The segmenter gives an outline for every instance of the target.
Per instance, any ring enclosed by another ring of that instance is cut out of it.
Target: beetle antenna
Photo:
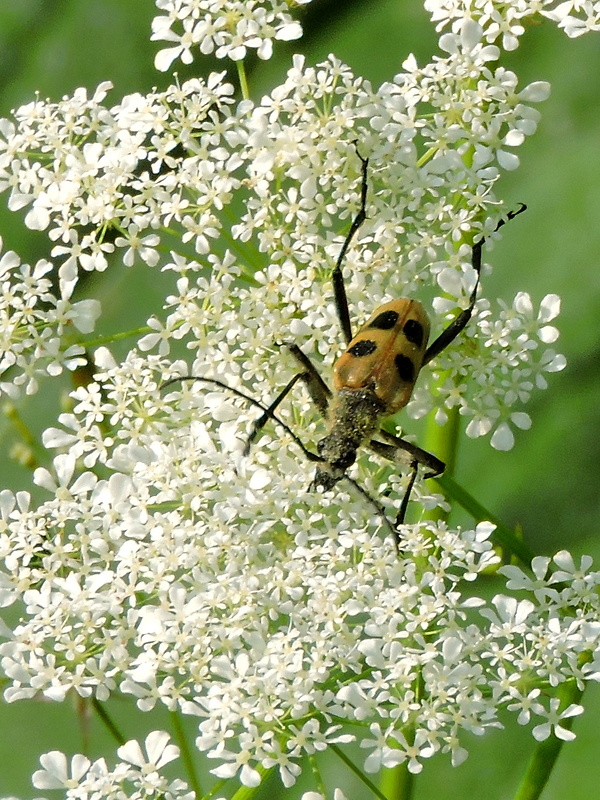
[[[368,170],[369,158],[362,156],[358,149],[358,142],[354,141],[355,149],[361,164],[360,208],[352,223],[340,250],[335,267],[332,273],[332,278],[336,308],[340,324],[345,339],[348,344],[353,339],[347,296],[343,279],[342,266],[346,253],[356,233],[366,218],[366,209],[368,186]]]
[[[251,405],[263,412],[263,418],[272,420],[289,435],[302,451],[309,461],[322,463],[323,459],[318,455],[309,450],[289,426],[284,422],[269,408],[268,408],[254,398],[235,388],[217,379],[190,375],[186,376],[179,376],[168,380],[160,386],[161,390],[168,386],[177,382],[192,381],[205,383],[216,386],[223,389],[244,400]]]
[[[274,413],[271,407],[267,407],[249,395],[217,379],[190,375],[173,377],[159,386],[161,390],[175,383],[187,381],[201,382],[216,386],[223,389],[244,400],[252,406],[261,410],[263,414],[259,421],[270,419],[287,433],[298,446],[309,461],[322,463],[325,459],[309,450],[291,428]],[[354,479],[347,474],[343,476],[348,480],[361,496],[365,498],[376,511],[393,537],[397,549],[399,552],[399,537],[397,529],[392,525],[385,512],[383,505],[376,500],[365,488]],[[256,422],[253,431],[256,430]]]

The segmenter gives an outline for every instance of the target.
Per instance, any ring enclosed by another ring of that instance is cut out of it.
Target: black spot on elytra
[[[387,310],[377,315],[367,327],[370,328],[384,330],[390,330],[395,326],[399,318],[399,314],[395,311],[391,310]]]
[[[424,338],[424,330],[422,325],[416,320],[409,319],[404,326],[403,331],[408,341],[421,348]]]
[[[401,354],[397,354],[395,357],[395,363],[398,374],[401,380],[408,383],[414,382],[415,378],[415,368],[413,362],[408,356]]]
[[[376,342],[369,340],[361,340],[349,348],[347,352],[353,356],[358,357],[363,357],[369,355],[374,352],[377,348]]]

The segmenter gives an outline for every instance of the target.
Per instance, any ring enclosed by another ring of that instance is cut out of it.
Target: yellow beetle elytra
[[[375,396],[383,405],[389,415],[400,410],[408,403],[425,355],[430,331],[430,323],[423,305],[415,300],[399,299],[379,307],[351,341],[345,353],[337,360],[333,370],[333,382],[336,391],[370,388]]]

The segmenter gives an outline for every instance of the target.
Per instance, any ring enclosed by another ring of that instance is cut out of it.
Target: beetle
[[[439,476],[445,469],[444,462],[420,447],[385,430],[380,422],[407,406],[421,369],[453,342],[469,322],[475,305],[480,278],[483,237],[472,246],[472,265],[477,277],[467,306],[429,345],[430,321],[423,305],[418,300],[401,298],[379,306],[357,333],[353,334],[342,268],[345,256],[356,233],[366,218],[369,160],[356,150],[361,163],[360,207],[345,238],[332,273],[335,307],[347,348],[333,366],[333,391],[328,387],[307,355],[294,343],[284,343],[300,368],[268,406],[216,379],[192,376],[184,376],[167,381],[194,380],[216,385],[242,398],[263,412],[254,423],[246,440],[244,455],[248,455],[251,447],[270,419],[289,434],[310,461],[317,465],[310,489],[329,491],[342,479],[349,481],[376,509],[393,535],[397,550],[400,546],[400,528],[404,523],[409,499],[421,465],[424,469],[424,478]],[[393,462],[409,466],[412,472],[394,524],[387,518],[383,506],[347,473],[355,461],[359,447],[366,446],[377,454]],[[276,414],[276,410],[298,382],[302,382],[321,415],[328,423],[328,433],[317,443],[317,454],[306,447],[298,436]],[[527,208],[523,204],[498,223],[496,229]]]

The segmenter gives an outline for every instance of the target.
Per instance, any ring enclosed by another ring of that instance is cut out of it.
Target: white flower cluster
[[[172,45],[157,52],[155,63],[156,69],[167,71],[176,59],[185,64],[192,63],[195,51],[241,62],[250,51],[255,51],[262,60],[272,58],[274,40],[289,41],[300,38],[302,31],[300,23],[292,18],[289,11],[295,7],[306,4],[312,0],[156,0],[156,5],[161,13],[154,18],[152,40],[167,41]],[[553,0],[425,0],[425,8],[429,11],[438,31],[450,26],[455,33],[459,33],[467,19],[481,26],[485,41],[489,43],[500,42],[503,49],[509,51],[517,48],[527,21],[540,14],[556,22],[571,38],[600,29],[600,2],[596,0],[567,0],[558,3]]]
[[[472,19],[483,27],[485,40],[491,43],[501,38],[501,43],[504,50],[515,50],[518,46],[520,37],[524,34],[527,21],[538,15],[546,17],[558,23],[558,27],[563,29],[571,39],[587,32],[600,30],[600,2],[596,0],[567,0],[560,2],[551,0],[424,0],[425,8],[429,11],[438,31],[450,25],[454,31],[460,30],[466,19]]]
[[[92,471],[76,475],[74,455],[56,457],[54,484],[46,470],[36,472],[37,483],[53,491],[53,497],[33,510],[24,494],[1,493],[0,552],[4,567],[0,597],[3,606],[22,600],[23,618],[0,647],[1,668],[11,682],[4,695],[9,702],[38,695],[61,701],[69,691],[103,700],[118,690],[134,696],[142,712],[158,704],[198,719],[196,746],[217,761],[213,774],[256,786],[262,769],[277,768],[286,786],[297,780],[302,757],[354,738],[366,751],[366,771],[404,763],[415,773],[434,752],[449,752],[455,764],[467,757],[460,735],[498,725],[504,709],[512,711],[540,737],[569,735],[561,720],[582,709],[561,710],[537,689],[600,677],[600,572],[574,565],[567,553],[534,562],[534,580],[515,567],[505,568],[511,587],[530,594],[531,600],[498,595],[491,603],[464,595],[460,587],[499,560],[489,540],[494,526],[482,522],[475,530],[453,531],[442,525],[406,526],[401,557],[381,535],[379,518],[360,496],[341,487],[334,505],[306,493],[306,473],[274,439],[266,447],[281,464],[281,476],[257,462],[240,467],[239,452],[229,441],[246,416],[233,404],[200,392],[189,392],[186,411],[174,393],[161,400],[139,364],[132,361],[103,375],[106,396],[80,389],[78,415],[90,417],[90,437],[73,446],[74,453],[111,417],[117,433],[114,441],[103,440],[102,462],[112,470],[109,479],[99,479]],[[128,406],[121,401],[126,372],[142,389]],[[195,420],[191,426],[180,425],[191,406]],[[401,733],[407,724],[416,731],[413,743]]]
[[[569,37],[574,38],[582,35],[587,32],[600,30],[600,2],[589,0],[566,0],[542,12],[547,17],[558,23],[558,27],[563,29]]]
[[[197,284],[180,282],[168,321],[151,320],[152,333],[139,342],[144,351],[157,345],[160,356],[169,353],[171,340],[186,338],[201,364],[216,363],[218,373],[235,382],[241,366],[260,375],[268,365],[273,379],[273,341],[300,336],[299,344],[330,361],[340,348],[328,275],[357,204],[360,165],[352,141],[370,158],[368,219],[349,255],[346,270],[347,289],[356,323],[365,318],[379,302],[412,293],[436,282],[444,295],[434,301],[436,332],[468,299],[473,279],[470,242],[478,235],[492,236],[500,210],[491,190],[503,167],[517,166],[512,149],[535,130],[538,114],[529,104],[547,96],[548,85],[537,82],[519,91],[515,74],[488,66],[498,49],[480,43],[482,32],[477,23],[467,22],[460,34],[443,34],[448,57],[421,69],[409,58],[402,74],[375,90],[334,58],[313,69],[297,57],[286,81],[256,107],[247,102],[231,106],[232,87],[218,74],[144,97],[134,94],[110,110],[101,105],[108,87],[103,85],[90,100],[82,91],[56,104],[37,102],[16,111],[16,124],[3,123],[4,144],[0,162],[0,185],[10,190],[10,207],[27,208],[26,223],[57,241],[51,254],[62,262],[58,273],[62,302],[71,296],[81,270],[105,270],[108,256],[119,250],[126,266],[139,258],[151,267],[160,261],[161,231],[178,229],[182,244],[192,248],[201,261],[194,264],[177,255],[169,268],[181,273],[212,270],[228,279],[205,296]],[[542,347],[523,303],[515,303],[510,331],[527,331],[530,337],[515,344],[482,324],[478,357],[469,367],[486,378],[471,401],[463,381],[437,396],[448,408],[456,404],[471,423],[470,434],[494,433],[493,444],[506,448],[512,439],[511,426],[524,427],[515,404],[527,398],[543,371],[563,368],[564,360]],[[423,376],[411,413],[416,417],[428,410],[431,373]],[[37,372],[46,366],[28,337],[17,347]],[[440,369],[460,368],[460,355],[447,350],[436,362]],[[489,367],[502,364],[506,371],[489,379]],[[224,336],[223,302],[228,302],[228,336]],[[224,246],[232,237],[240,266]],[[229,206],[245,209],[232,224]],[[221,299],[224,289],[232,295],[231,302]]]
[[[404,763],[415,773],[433,753],[448,752],[456,764],[466,757],[460,735],[499,725],[499,712],[514,711],[540,741],[552,733],[569,739],[568,722],[582,707],[558,708],[554,689],[600,679],[598,573],[564,555],[535,562],[535,581],[507,567],[508,589],[530,594],[531,600],[499,595],[490,603],[463,595],[463,585],[497,562],[488,522],[463,532],[433,522],[405,527],[401,556],[381,533],[382,510],[393,519],[407,479],[361,457],[330,503],[307,488],[310,478],[297,441],[311,448],[320,436],[316,411],[301,391],[277,410],[288,432],[269,421],[249,459],[241,451],[257,409],[220,385],[188,381],[160,389],[169,378],[194,374],[270,401],[295,371],[282,343],[293,340],[320,366],[329,366],[340,351],[340,332],[332,300],[331,271],[360,200],[361,156],[369,159],[367,217],[349,251],[343,269],[354,329],[383,301],[417,293],[433,308],[435,334],[468,304],[474,286],[473,245],[483,235],[492,246],[499,220],[507,213],[492,193],[501,171],[518,165],[513,149],[535,130],[539,114],[530,105],[548,96],[548,86],[540,81],[520,89],[515,74],[494,64],[501,52],[488,31],[499,13],[509,39],[523,2],[514,0],[471,15],[458,3],[442,5],[452,26],[439,40],[446,55],[421,68],[411,56],[393,81],[374,88],[333,57],[313,69],[297,56],[286,80],[259,103],[233,103],[233,88],[218,74],[105,107],[107,86],[54,103],[35,101],[0,124],[0,186],[31,229],[47,231],[59,268],[55,291],[44,261],[31,270],[10,253],[1,260],[2,369],[5,392],[36,391],[35,377],[78,365],[84,345],[74,337],[92,331],[100,309],[95,300],[70,302],[82,271],[113,269],[116,255],[126,266],[137,260],[173,273],[172,294],[120,364],[104,348],[96,352],[97,380],[73,392],[73,408],[44,433],[44,446],[61,452],[33,478],[51,497],[35,506],[27,492],[0,492],[0,606],[21,605],[19,623],[1,628],[0,658],[9,702],[39,695],[61,702],[70,691],[102,701],[118,691],[133,696],[142,712],[159,705],[198,719],[197,748],[216,761],[215,775],[255,786],[264,770],[277,768],[286,787],[296,781],[302,758],[353,738],[366,750],[365,770]],[[538,308],[524,292],[496,312],[485,296],[485,268],[474,324],[424,372],[409,411],[416,417],[435,407],[439,420],[457,406],[473,436],[489,434],[496,448],[512,445],[512,429],[530,426],[521,406],[565,360],[554,351],[559,300],[548,294]],[[272,39],[296,35],[285,4],[161,0],[157,33],[178,43],[161,60],[188,59],[192,45],[237,59],[251,46],[267,57]],[[188,788],[162,778],[159,768],[177,753],[157,731],[142,750],[132,742],[120,749],[117,768],[83,758],[46,753],[35,786],[73,789],[72,800],[122,796],[122,781],[134,797],[187,798]],[[430,510],[445,502],[418,484],[414,494]],[[452,376],[432,398],[431,387],[447,369]],[[170,33],[174,22],[183,22],[185,37]],[[185,345],[194,365],[178,360]]]
[[[443,403],[436,411],[436,420],[441,424],[447,421],[447,410],[457,406],[460,413],[471,417],[465,431],[471,439],[487,435],[493,430],[491,445],[498,450],[510,450],[514,444],[514,435],[511,426],[525,430],[531,428],[531,419],[527,413],[514,410],[514,406],[526,404],[534,389],[545,389],[547,385],[544,374],[562,370],[566,363],[565,358],[550,348],[539,350],[541,346],[553,343],[559,336],[558,330],[547,323],[556,318],[560,310],[560,298],[556,295],[548,295],[541,301],[538,315],[534,314],[531,298],[525,293],[518,293],[511,308],[504,307],[500,314],[494,319],[486,301],[481,302],[478,324],[485,350],[466,355],[451,349],[447,355],[447,362],[451,367],[453,376],[436,388]],[[412,418],[420,418],[434,409],[434,396],[419,384],[406,411]],[[470,389],[468,402],[463,393]]]
[[[117,749],[117,754],[122,760],[111,769],[103,757],[92,762],[85,756],[78,753],[69,760],[61,751],[53,751],[43,754],[40,759],[41,769],[33,774],[33,783],[36,788],[58,790],[66,790],[66,800],[113,800],[117,798],[131,800],[197,800],[198,794],[190,790],[184,782],[178,779],[169,781],[159,773],[162,767],[178,757],[179,749],[170,743],[168,734],[163,731],[153,731],[146,737],[143,750],[137,740],[131,740]],[[301,800],[326,800],[325,795],[312,791],[302,793]],[[333,800],[346,800],[344,793],[337,787],[332,793]],[[6,797],[1,800],[18,800]]]
[[[182,225],[184,237],[198,231],[197,251],[208,252],[208,239],[219,234],[218,212],[228,201],[238,182],[231,175],[239,164],[235,129],[240,120],[228,118],[226,109],[234,89],[215,73],[207,81],[192,80],[161,93],[128,96],[112,110],[102,105],[111,84],[102,84],[90,99],[84,89],[58,103],[37,101],[17,109],[14,123],[3,119],[0,129],[0,190],[10,189],[8,204],[12,210],[29,208],[24,221],[30,229],[44,231],[55,245],[50,255],[59,260],[60,296],[64,299],[71,297],[80,271],[105,271],[108,255],[121,248],[123,262],[128,266],[137,257],[153,267],[158,261],[159,235],[149,231],[168,226],[172,220]]]
[[[194,800],[195,794],[180,780],[170,781],[160,773],[161,768],[178,757],[180,749],[169,743],[169,735],[163,731],[153,731],[146,737],[143,749],[136,740],[129,741],[117,749],[117,754],[122,760],[113,769],[109,768],[104,758],[91,762],[87,757],[80,754],[73,756],[69,762],[66,756],[59,751],[51,751],[41,756],[40,761],[42,768],[33,774],[33,784],[37,789],[67,790],[66,797],[70,800],[96,800],[100,798],[127,798],[131,800]]]
[[[41,259],[34,267],[21,263],[16,253],[9,251],[0,256],[0,391],[15,399],[24,386],[26,394],[36,393],[38,386],[38,376],[44,375],[57,376],[65,368],[72,370],[85,363],[84,348],[73,340],[73,328],[83,334],[91,333],[101,312],[100,303],[92,298],[72,303],[67,299],[60,299],[55,296],[49,274],[53,268],[50,262]],[[2,241],[0,237],[0,254],[2,250]]]
[[[192,63],[194,48],[203,54],[214,54],[218,58],[228,58],[234,61],[242,61],[246,56],[248,50],[255,51],[260,59],[268,59],[272,56],[274,40],[289,41],[300,38],[302,31],[301,25],[290,16],[289,9],[306,4],[311,0],[156,0],[156,6],[163,13],[154,18],[152,39],[176,43],[156,54],[155,67],[162,71],[168,70],[174,60],[179,59],[185,64]]]

